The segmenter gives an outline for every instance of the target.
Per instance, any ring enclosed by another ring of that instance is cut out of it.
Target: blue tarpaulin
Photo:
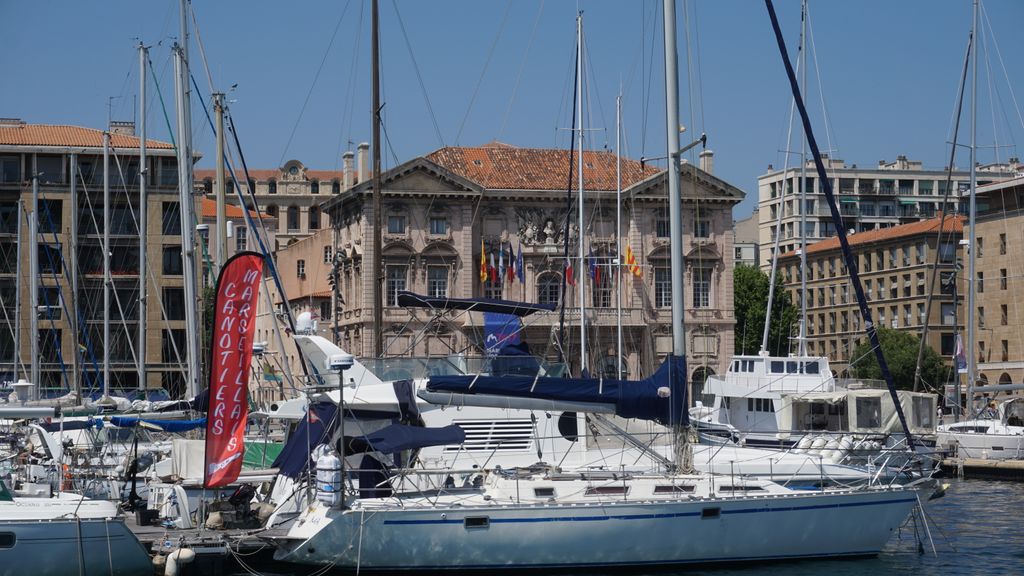
[[[515,376],[431,376],[426,389],[433,392],[446,392],[466,394],[481,394],[572,402],[584,402],[615,405],[616,415],[627,418],[637,418],[655,421],[666,425],[675,424],[688,424],[688,414],[686,408],[686,363],[684,357],[669,356],[654,374],[648,378],[638,381],[583,378],[566,378]]]
[[[484,312],[484,340],[485,350],[488,356],[496,355],[503,346],[517,345],[520,341],[519,333],[522,327],[520,317],[511,314],[492,312]]]
[[[307,469],[311,451],[316,446],[330,441],[333,431],[336,426],[337,405],[332,403],[320,402],[309,406],[306,416],[289,436],[288,440],[272,466],[279,469],[280,473],[293,479],[301,476]]]
[[[441,428],[428,428],[398,424],[393,424],[385,428],[367,435],[359,437],[346,437],[346,454],[375,451],[387,454],[432,446],[437,446],[461,444],[465,441],[465,432],[457,425],[451,425]]]
[[[543,311],[554,311],[555,304],[540,304],[485,298],[447,298],[422,296],[408,291],[399,291],[397,295],[397,302],[400,307],[413,307],[443,310],[465,310],[479,312],[492,312],[523,316]]]

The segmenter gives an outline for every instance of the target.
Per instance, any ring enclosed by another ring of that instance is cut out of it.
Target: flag
[[[625,262],[629,272],[638,278],[642,278],[642,273],[641,269],[637,263],[631,247],[627,245],[625,253]]]
[[[497,274],[498,282],[502,282],[501,281],[505,272],[504,268],[505,268],[504,258],[505,254],[504,249],[504,244],[499,242],[499,261],[498,265]]]
[[[573,268],[573,267],[570,261],[566,266],[565,273],[566,283],[570,286],[575,286],[575,282]]]
[[[954,358],[957,371],[958,374],[967,374],[967,362],[962,339],[960,334],[958,333],[955,340],[955,345]]]
[[[509,242],[508,247],[508,262],[507,275],[509,284],[513,284],[516,274],[516,263],[513,251],[511,247],[511,242]]]
[[[517,261],[516,265],[517,273],[520,283],[523,284],[525,283],[525,271],[523,255],[521,244],[520,244],[517,257]]]
[[[488,275],[487,265],[486,258],[485,250],[483,238],[481,238],[481,246],[480,267],[480,271],[479,273],[481,282],[486,282]]]
[[[492,284],[497,282],[497,271],[495,265],[494,252],[493,254],[493,250],[490,255],[490,263],[489,270]]]
[[[591,246],[588,256],[588,261],[589,273],[595,285],[599,285],[601,281],[601,275],[600,266],[596,258],[594,257],[592,248]]]
[[[252,252],[239,252],[227,261],[221,269],[216,285],[209,392],[209,405],[205,443],[204,488],[214,488],[228,485],[237,479],[241,470],[244,453],[244,439],[248,414],[248,387],[255,326],[255,311],[264,261],[263,255]]]

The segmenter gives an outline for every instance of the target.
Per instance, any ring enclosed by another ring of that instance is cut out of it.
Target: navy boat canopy
[[[431,297],[420,295],[407,291],[399,291],[397,295],[397,302],[400,307],[425,308],[440,310],[465,310],[477,312],[489,312],[509,314],[522,317],[538,312],[545,311],[550,312],[555,310],[555,304],[539,304],[496,299],[480,298],[457,298]]]
[[[393,424],[377,431],[360,437],[346,437],[345,454],[363,453],[374,451],[387,454],[432,446],[454,445],[461,444],[465,441],[465,433],[462,428],[454,424],[440,428],[428,428],[398,424]]]
[[[569,378],[514,376],[431,376],[426,387],[427,391],[529,398],[557,401],[594,403],[614,405],[616,414],[622,417],[650,420],[666,425],[689,423],[686,396],[686,363],[683,357],[669,356],[652,376],[639,381],[584,378]]]

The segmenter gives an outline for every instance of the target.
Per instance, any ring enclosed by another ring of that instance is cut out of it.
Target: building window
[[[919,325],[926,325],[925,309],[925,305],[922,303],[917,304],[917,309],[919,321]]]
[[[181,235],[180,206],[178,202],[163,202],[162,207],[162,235]]]
[[[941,333],[940,354],[944,356],[951,356],[955,354],[955,336],[951,333]]]
[[[912,295],[911,276],[907,274],[903,276],[903,297],[909,297]]]
[[[697,238],[710,238],[710,220],[705,218],[695,218],[694,225],[694,236]]]
[[[1005,255],[1007,250],[1007,242],[1005,233],[1001,233],[999,236],[999,255]]]
[[[310,190],[311,194],[319,194],[320,192],[320,182],[317,180],[313,180],[310,185]]]
[[[247,250],[247,227],[243,225],[239,225],[234,228],[234,233],[236,245],[236,252],[241,252]]]
[[[299,208],[296,206],[290,206],[287,210],[287,230],[291,232],[300,230]]]
[[[976,247],[977,245],[976,256],[977,258],[981,258],[983,255],[983,237],[977,237]]]
[[[448,296],[448,276],[449,270],[447,266],[441,265],[428,265],[427,284],[428,296],[433,297],[439,297],[443,298]]]
[[[18,156],[5,156],[0,158],[0,182],[5,183],[17,183],[21,182],[21,158]]]
[[[597,269],[596,277],[592,274],[593,281],[591,293],[592,299],[592,306],[596,308],[606,308],[612,306],[611,274],[607,272],[608,267],[601,265],[597,265]]]
[[[385,306],[397,306],[397,292],[406,290],[408,265],[391,264],[386,266],[386,297]]]
[[[561,287],[561,277],[554,273],[541,274],[537,281],[537,299],[539,304],[558,304],[559,298]]]
[[[939,248],[939,261],[946,264],[953,263],[955,256],[955,245],[951,243],[942,243]]]
[[[163,246],[162,261],[163,275],[182,275],[183,271],[182,250],[180,245],[168,245]]]
[[[324,260],[323,260],[325,264],[331,264],[333,260],[333,247],[329,245],[324,247],[323,253],[324,255]]]
[[[978,328],[985,328],[985,316],[984,307],[980,306],[977,309],[977,318]]]
[[[917,292],[916,290],[917,295],[925,295],[925,274],[922,272],[917,274]]]
[[[337,180],[333,180],[332,183],[332,194],[339,194],[340,192],[340,182]]]
[[[655,306],[659,308],[666,308],[671,306],[671,269],[667,266],[656,266],[654,269],[655,276],[654,280],[655,298]]]
[[[656,237],[661,238],[670,238],[670,224],[666,210],[659,210],[656,212],[655,223],[655,227]]]
[[[389,215],[387,222],[387,233],[392,234],[405,234],[406,230],[406,220],[404,215]]]
[[[443,217],[430,217],[430,234],[442,236],[447,234],[448,230],[448,226],[447,219]]]
[[[306,275],[306,263],[304,259],[298,259],[296,262],[297,277],[301,279],[305,279]]]
[[[984,293],[984,273],[979,271],[977,274],[977,293]]]
[[[311,231],[315,230],[319,230],[321,227],[321,213],[318,206],[311,206],[308,213],[309,223],[309,228]]]
[[[271,204],[266,207],[265,211],[268,217],[277,218],[279,214],[278,206]]]
[[[183,329],[165,329],[162,331],[161,354],[161,359],[164,364],[180,364],[186,353],[186,331]]]
[[[1007,275],[1007,269],[1000,269],[1000,290],[1006,290],[1008,282]]]
[[[332,316],[331,313],[331,301],[324,301],[319,304],[319,315],[320,319],[325,320],[330,320]]]
[[[275,180],[272,180],[268,181],[268,194],[277,194],[277,184]]]
[[[168,287],[163,289],[163,305],[166,311],[166,316],[167,320],[185,320],[185,301],[183,288],[178,287],[172,288]]]
[[[63,217],[63,213],[62,208],[63,204],[61,200],[41,199],[39,202],[39,213],[38,224],[40,233],[51,233],[56,234],[61,232]],[[135,234],[134,224],[132,224],[133,228],[131,234]],[[124,232],[116,231],[112,233],[122,233]],[[117,222],[115,222],[115,230],[117,230],[116,226]]]

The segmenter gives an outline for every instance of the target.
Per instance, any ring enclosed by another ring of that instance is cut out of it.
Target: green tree
[[[912,390],[920,341],[918,336],[908,331],[885,328],[879,328],[878,338],[896,387],[900,389]],[[853,374],[859,378],[882,379],[882,375],[874,352],[866,338],[854,350],[852,357],[856,363],[851,366]],[[922,379],[924,383],[936,387],[945,382],[948,370],[942,358],[931,347],[926,345],[922,361]]]
[[[768,275],[757,267],[744,265],[734,268],[734,308],[736,317],[735,340],[735,354],[755,354],[759,351],[766,317],[769,288]],[[768,352],[773,355],[782,356],[789,354],[790,338],[799,313],[791,301],[789,294],[783,289],[780,279],[777,275],[773,300],[772,315],[769,332]]]

